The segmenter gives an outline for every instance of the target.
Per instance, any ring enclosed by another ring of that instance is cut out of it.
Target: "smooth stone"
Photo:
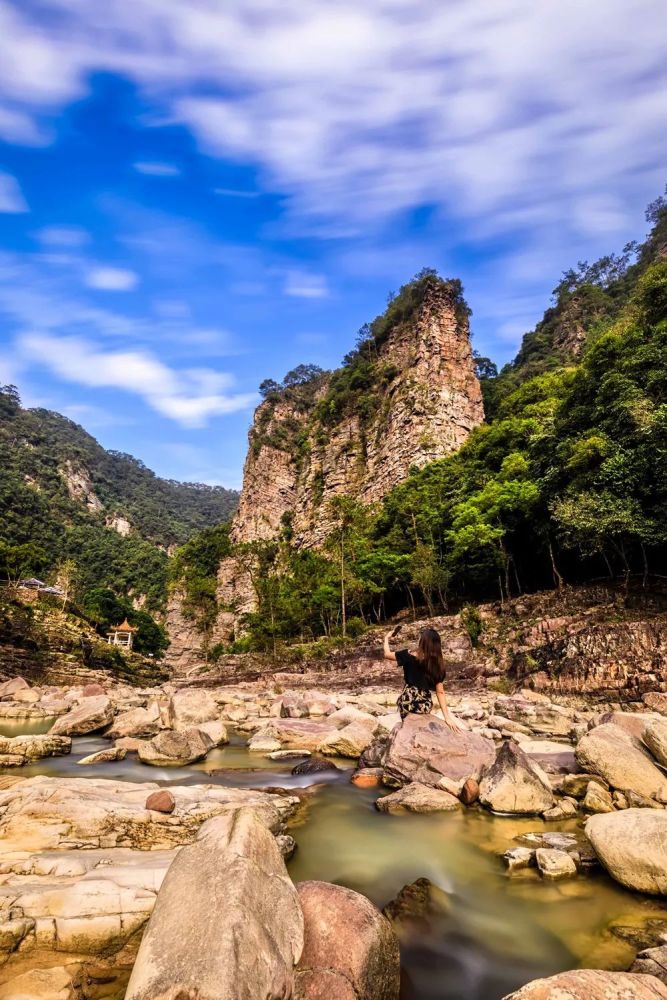
[[[392,733],[384,757],[384,783],[392,786],[401,785],[414,781],[435,786],[443,776],[456,781],[465,781],[471,777],[478,778],[484,766],[491,763],[495,757],[495,747],[493,742],[485,737],[469,731],[456,732],[432,715],[409,714],[398,729]]]
[[[586,823],[585,832],[602,864],[612,877],[628,888],[651,894],[667,895],[667,810],[628,809],[623,811],[592,816]]]
[[[186,730],[205,722],[220,720],[220,711],[216,702],[210,692],[204,689],[191,688],[175,692],[168,703],[167,712],[169,724],[173,729]]]
[[[145,805],[146,809],[159,812],[165,814],[170,814],[174,812],[176,805],[176,801],[172,793],[167,789],[161,789],[161,790],[151,793],[146,800]]]
[[[303,950],[296,970],[294,1000],[398,1000],[400,984],[400,964],[398,939],[388,919],[364,896],[348,888],[321,882],[307,881],[299,884],[297,888],[303,913],[305,933]]]
[[[640,952],[637,956],[633,964],[630,968],[630,972],[653,976],[660,980],[663,984],[667,985],[667,944],[647,949]]]
[[[493,764],[485,770],[480,782],[480,802],[496,813],[517,814],[540,814],[554,805],[554,796],[547,776],[541,768],[533,761],[514,743],[508,741],[501,746]]]
[[[536,850],[525,847],[510,848],[504,852],[503,857],[509,871],[525,870],[530,867],[534,867],[536,863]]]
[[[645,728],[643,732],[643,741],[657,762],[664,767],[667,767],[667,719],[661,718],[656,720],[652,720]]]
[[[78,736],[91,734],[107,727],[113,721],[114,711],[111,700],[105,695],[100,695],[80,700],[77,706],[56,720],[50,730],[50,735]]]
[[[324,772],[336,772],[340,770],[332,761],[319,759],[307,759],[294,766],[291,771],[291,775],[303,775],[316,774]]]
[[[535,851],[535,860],[540,873],[545,879],[552,880],[557,880],[573,877],[577,875],[577,868],[574,860],[569,854],[561,850],[540,848]]]
[[[378,798],[375,803],[376,808],[381,812],[394,813],[406,812],[421,813],[427,813],[447,811],[454,811],[462,807],[459,800],[449,792],[416,782],[411,782],[391,794]]]
[[[113,747],[96,752],[81,759],[77,762],[80,765],[92,765],[102,763],[120,761],[126,758],[127,750],[119,747]]]
[[[354,773],[351,778],[351,782],[356,786],[362,788],[372,788],[377,787],[381,784],[382,778],[382,768],[362,768]]]
[[[662,802],[667,802],[667,779],[653,761],[644,747],[621,727],[613,723],[606,723],[591,730],[581,739],[576,748],[577,761],[582,769],[601,775],[612,788],[625,792],[634,791]]]

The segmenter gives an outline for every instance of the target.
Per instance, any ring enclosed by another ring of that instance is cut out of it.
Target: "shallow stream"
[[[360,890],[382,908],[406,884],[425,875],[447,894],[445,911],[402,940],[403,1000],[498,1000],[526,981],[578,965],[626,969],[637,950],[626,939],[652,919],[667,921],[667,907],[658,900],[626,892],[603,874],[548,884],[531,870],[508,877],[499,854],[516,843],[513,838],[532,831],[576,829],[576,822],[547,824],[538,818],[523,819],[494,817],[475,808],[451,814],[389,816],[378,812],[373,805],[379,791],[358,789],[348,781],[353,761],[339,761],[340,773],[295,777],[290,773],[295,761],[275,762],[246,750],[244,737],[234,736],[230,745],[210,753],[206,761],[186,768],[150,768],[129,755],[124,761],[80,767],[78,759],[110,744],[97,736],[75,739],[72,755],[44,760],[11,773],[90,777],[169,784],[215,783],[254,788],[317,786],[292,830],[299,847],[288,867],[294,880],[322,879]],[[24,722],[11,726],[13,736],[30,727]]]

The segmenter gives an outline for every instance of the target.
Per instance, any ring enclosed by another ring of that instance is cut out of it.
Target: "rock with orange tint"
[[[536,980],[504,998],[504,1000],[667,1000],[667,987],[653,976],[647,975],[591,970],[573,970],[545,979]]]
[[[382,776],[382,768],[362,768],[353,774],[351,780],[357,787],[366,788],[372,788],[380,785]]]
[[[398,1000],[400,971],[398,940],[390,923],[365,896],[341,886],[315,881],[299,883],[297,889],[304,917],[304,948],[295,975],[295,1000]]]

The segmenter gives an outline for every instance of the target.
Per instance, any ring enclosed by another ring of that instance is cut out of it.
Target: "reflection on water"
[[[21,735],[39,735],[47,733],[55,721],[55,717],[48,717],[46,718],[18,719],[0,718],[0,736],[9,737],[13,737]]]
[[[626,892],[603,875],[548,884],[530,870],[508,878],[498,857],[520,834],[548,829],[577,829],[577,821],[546,825],[539,819],[496,818],[474,809],[452,814],[388,816],[374,809],[375,791],[358,789],[349,782],[350,762],[340,762],[341,772],[294,777],[290,773],[294,761],[274,761],[246,749],[244,737],[232,733],[232,744],[211,752],[206,761],[183,768],[154,768],[142,765],[134,754],[123,761],[80,767],[77,760],[110,744],[100,737],[75,738],[71,756],[50,758],[11,772],[25,776],[37,774],[106,778],[138,782],[155,781],[163,785],[209,783],[242,787],[302,787],[316,783],[320,786],[292,830],[300,848],[288,866],[294,880],[322,879],[360,890],[382,908],[405,884],[426,875],[449,895],[450,909],[411,936],[406,932],[401,943],[403,970],[402,1000],[498,1000],[526,981],[577,965],[626,969],[636,950],[609,931],[612,924],[640,926],[653,916],[667,920],[667,909],[658,901]],[[18,723],[23,733],[35,722]]]

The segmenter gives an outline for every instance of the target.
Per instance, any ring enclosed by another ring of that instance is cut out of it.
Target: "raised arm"
[[[443,682],[439,682],[435,688],[436,696],[440,706],[445,724],[454,731],[460,731],[465,728],[451,713],[448,706]]]
[[[393,634],[393,630],[385,634],[384,641],[384,659],[396,662],[396,656],[394,652],[392,652],[389,646],[389,641]]]

